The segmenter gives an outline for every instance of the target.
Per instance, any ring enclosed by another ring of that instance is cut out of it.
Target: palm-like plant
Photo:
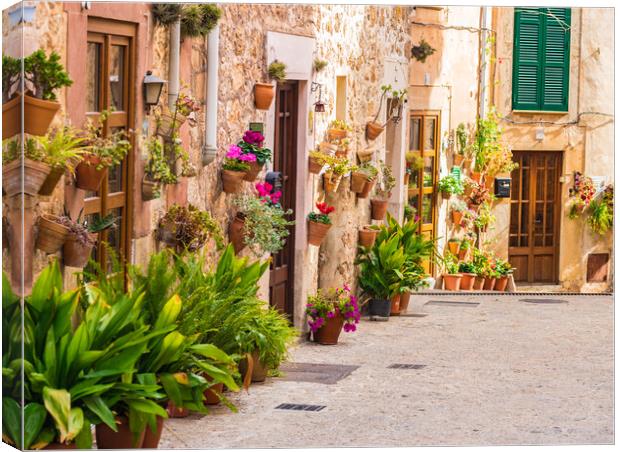
[[[400,243],[400,238],[397,233],[393,233],[386,239],[379,242],[378,237],[373,247],[363,254],[359,256],[356,262],[360,265],[360,274],[359,278],[360,286],[367,295],[376,299],[389,299],[393,296],[398,293],[403,281],[404,276],[402,272],[406,259],[403,247]]]

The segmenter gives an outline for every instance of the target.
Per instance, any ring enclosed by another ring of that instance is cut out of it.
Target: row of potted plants
[[[442,261],[444,272],[442,276],[444,284],[444,288],[451,291],[466,290],[494,290],[502,292],[507,288],[509,275],[513,273],[514,269],[510,266],[509,262],[496,256],[474,249],[473,259],[459,262],[455,255],[451,253],[445,253]]]

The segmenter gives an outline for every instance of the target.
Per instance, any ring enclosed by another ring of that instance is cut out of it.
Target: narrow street
[[[266,383],[252,385],[249,394],[234,394],[230,397],[240,411],[235,415],[222,406],[214,408],[210,415],[167,420],[160,448],[243,448],[369,446],[563,444],[609,444],[613,442],[613,298],[609,296],[536,296],[521,294],[517,296],[413,296],[409,312],[429,314],[424,317],[411,316],[392,318],[387,323],[362,320],[357,333],[342,334],[338,346],[323,346],[305,343],[292,350],[290,362],[358,366],[354,368],[335,368],[335,373],[319,373],[314,376],[327,380],[351,372],[334,384],[294,381],[313,376],[312,372],[288,372],[284,378],[270,378]],[[325,405],[320,411],[299,411],[276,409],[280,404]],[[521,300],[564,299],[567,303],[532,303]],[[425,304],[430,301],[465,301],[478,304]],[[414,364],[416,368],[388,368],[393,364]]]

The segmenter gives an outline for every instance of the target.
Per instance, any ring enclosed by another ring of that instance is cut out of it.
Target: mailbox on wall
[[[500,198],[509,198],[511,195],[511,178],[507,178],[497,177],[494,182],[494,193],[495,197]]]

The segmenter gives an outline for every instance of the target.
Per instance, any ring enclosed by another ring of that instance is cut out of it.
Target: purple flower
[[[334,318],[335,316],[335,312],[333,311],[328,311],[327,313],[327,317],[330,318]]]
[[[257,147],[262,147],[262,146],[264,140],[264,136],[260,133],[261,132],[248,130],[244,133],[243,137],[243,141],[249,144],[259,146]]]

